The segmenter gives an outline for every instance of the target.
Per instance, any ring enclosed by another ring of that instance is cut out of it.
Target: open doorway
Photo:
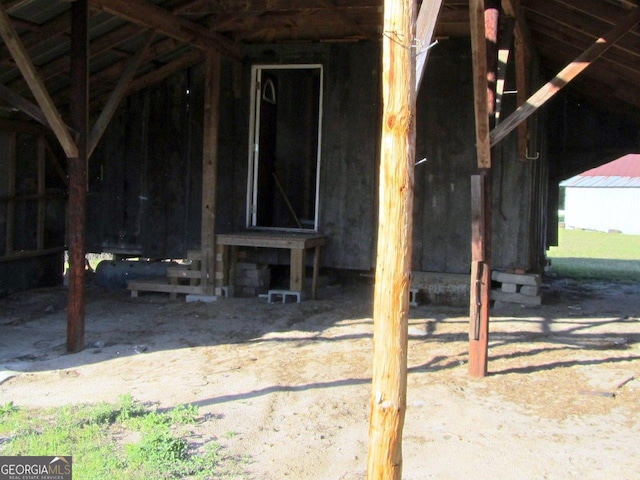
[[[318,209],[322,104],[322,65],[257,65],[252,67],[252,88],[249,151],[249,165],[247,207],[247,226],[266,229],[305,230],[316,231],[318,223]]]

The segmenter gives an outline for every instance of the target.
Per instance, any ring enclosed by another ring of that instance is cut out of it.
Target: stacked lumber
[[[510,303],[515,303],[523,305],[541,305],[542,301],[541,288],[541,278],[539,274],[525,273],[513,273],[497,271],[492,271],[492,281],[502,284],[499,289],[493,289],[491,296],[492,300]]]
[[[131,297],[137,297],[141,291],[170,293],[170,299],[176,299],[178,294],[191,294],[200,295],[204,293],[200,283],[202,275],[201,268],[201,253],[198,249],[193,251],[188,251],[186,261],[180,265],[168,267],[167,269],[166,278],[155,278],[128,280],[127,287],[131,292]]]

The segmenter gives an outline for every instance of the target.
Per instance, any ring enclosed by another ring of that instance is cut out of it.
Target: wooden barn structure
[[[263,247],[267,263],[291,265],[290,287],[301,290],[306,266],[368,271],[375,268],[382,126],[382,44],[387,39],[410,50],[416,77],[415,129],[411,270],[471,276],[471,324],[488,316],[489,268],[539,271],[545,263],[545,251],[556,239],[557,187],[560,180],[639,148],[640,14],[635,0],[439,0],[414,3],[416,19],[408,35],[383,28],[383,0],[1,0],[0,11],[0,294],[61,281],[62,254],[68,249],[70,261],[68,350],[84,348],[84,252],[106,252],[157,259],[183,258],[196,249],[199,265],[183,291],[214,295],[227,281],[224,261],[241,246]],[[483,327],[472,325],[477,341]]]

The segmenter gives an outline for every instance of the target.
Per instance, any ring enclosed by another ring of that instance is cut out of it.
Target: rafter
[[[436,24],[442,4],[442,0],[435,0],[422,3],[416,21],[416,83],[415,91],[419,91],[421,83],[423,78],[431,43],[435,29]]]
[[[226,37],[211,32],[201,25],[181,18],[168,11],[145,0],[91,0],[91,6],[109,13],[146,28],[154,29],[159,33],[206,50],[213,49],[217,50],[223,55],[235,58],[239,56],[239,48]]]
[[[126,93],[127,88],[134,76],[143,55],[151,44],[155,35],[154,30],[148,33],[142,46],[130,59],[117,85],[95,123],[89,138],[87,158],[90,158],[93,152],[115,112],[120,102]]]
[[[525,119],[527,118],[568,83],[578,75],[631,29],[640,22],[640,8],[637,8],[630,14],[623,18],[621,22],[609,32],[598,39],[593,45],[580,55],[533,95],[501,124],[491,132],[491,146],[495,145],[505,137]]]
[[[5,43],[38,103],[50,126],[68,157],[73,158],[78,155],[78,149],[59,113],[27,52],[1,3],[0,4],[0,33],[3,38]]]

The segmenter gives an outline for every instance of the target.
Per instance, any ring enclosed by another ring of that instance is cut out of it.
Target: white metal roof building
[[[627,234],[640,235],[640,154],[629,154],[619,159],[571,178],[561,183],[560,187],[565,187],[565,227],[608,232],[617,231]]]

